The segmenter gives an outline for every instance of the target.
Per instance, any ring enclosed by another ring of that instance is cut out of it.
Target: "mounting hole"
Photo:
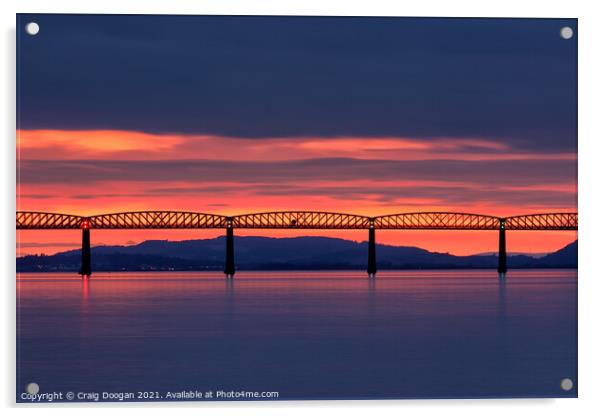
[[[26,24],[25,29],[26,33],[33,36],[38,34],[38,33],[40,29],[39,25],[35,22],[31,22]]]
[[[38,393],[40,389],[38,384],[31,382],[33,383],[29,383],[26,387],[26,392],[29,394],[34,395]]]
[[[562,27],[560,31],[560,35],[563,39],[567,40],[572,38],[574,34],[573,30],[571,27],[565,26],[566,27]]]
[[[564,378],[563,380],[562,378],[560,385],[561,389],[565,391],[569,391],[573,389],[573,383],[572,379],[568,378]]]

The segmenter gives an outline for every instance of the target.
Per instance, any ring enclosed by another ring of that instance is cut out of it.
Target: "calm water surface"
[[[277,391],[280,399],[499,397],[575,397],[577,393],[577,274],[576,270],[511,270],[505,283],[500,283],[495,272],[487,270],[380,272],[373,282],[362,272],[239,272],[231,283],[218,273],[98,273],[85,283],[72,274],[19,274],[17,283],[18,395],[29,381],[39,383],[41,391],[110,392],[213,390]],[[576,387],[567,393],[560,388],[560,380],[566,377],[572,378]]]

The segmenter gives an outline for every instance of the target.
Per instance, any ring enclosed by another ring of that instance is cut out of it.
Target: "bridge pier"
[[[83,279],[89,278],[92,272],[91,261],[90,233],[90,228],[88,220],[84,220],[81,225],[82,231],[82,238],[81,261],[81,267],[79,273]]]
[[[234,252],[234,236],[232,222],[230,218],[227,223],[226,236],[226,256],[224,273],[225,273],[227,279],[233,279],[235,273]]]
[[[367,272],[369,278],[375,278],[377,270],[376,263],[376,251],[375,234],[375,230],[374,223],[375,222],[371,221],[369,230],[368,253],[368,263]]]
[[[499,224],[499,242],[498,263],[498,267],[497,269],[500,279],[504,279],[507,272],[507,259],[506,250],[505,227],[505,219],[501,218]]]

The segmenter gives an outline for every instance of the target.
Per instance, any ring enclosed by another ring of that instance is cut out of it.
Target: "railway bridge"
[[[501,279],[507,274],[506,231],[522,230],[553,231],[578,229],[578,213],[546,213],[501,217],[469,213],[443,212],[423,212],[391,214],[372,217],[345,213],[310,211],[281,211],[253,213],[231,216],[193,212],[165,211],[148,211],[112,213],[89,216],[42,212],[18,211],[16,215],[16,229],[21,230],[53,230],[82,229],[81,267],[79,274],[87,278],[92,274],[90,230],[125,229],[226,229],[226,251],[224,273],[228,279],[232,279],[235,273],[234,229],[327,229],[368,230],[367,274],[371,278],[375,278],[377,272],[376,249],[376,230],[486,230],[497,231],[499,235],[498,262],[497,270]]]

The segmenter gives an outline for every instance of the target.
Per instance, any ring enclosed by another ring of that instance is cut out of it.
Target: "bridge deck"
[[[212,229],[229,227],[251,229],[383,229],[446,230],[497,230],[502,226],[508,230],[578,230],[578,213],[545,213],[514,216],[506,218],[472,213],[430,212],[404,213],[372,217],[343,213],[311,211],[284,211],[246,214],[231,216],[195,212],[157,211],[127,212],[85,216],[57,213],[20,211],[16,213],[16,228],[20,230],[48,230],[89,228],[94,229]]]

